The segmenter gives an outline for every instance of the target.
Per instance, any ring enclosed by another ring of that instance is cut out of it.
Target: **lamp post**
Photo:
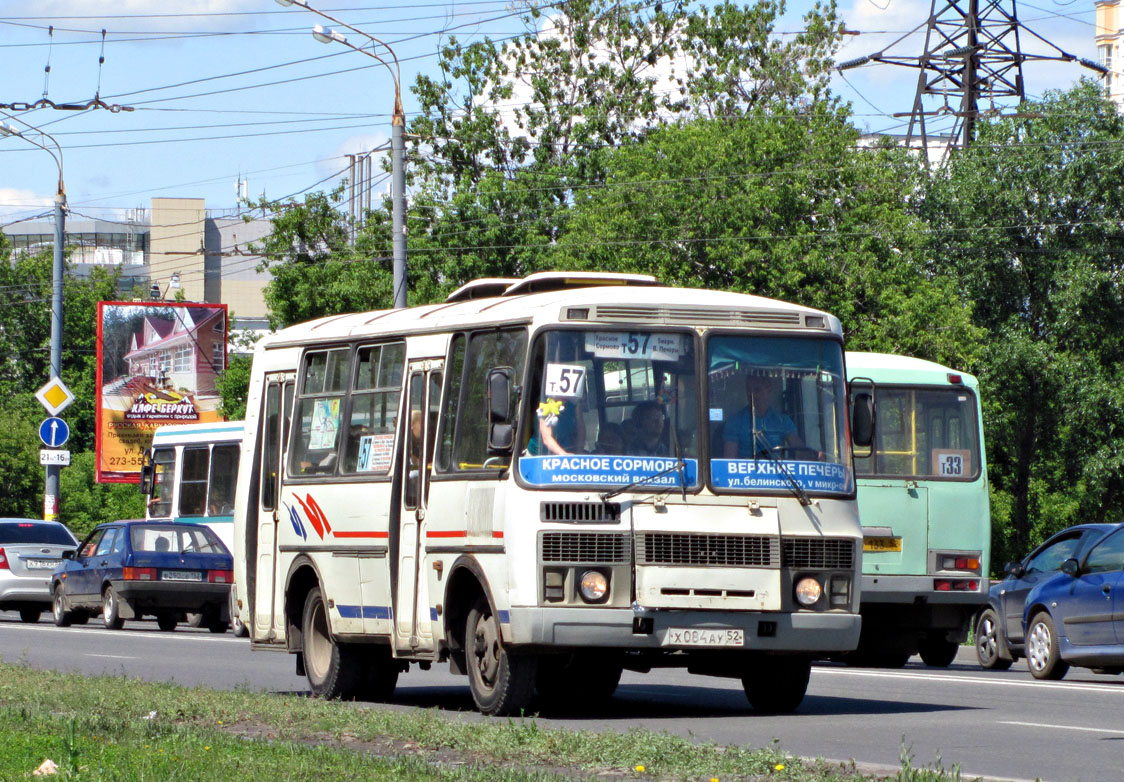
[[[61,148],[53,137],[39,129],[21,120],[15,120],[53,144],[55,152],[43,143],[21,132],[9,123],[0,122],[0,134],[19,137],[47,152],[53,157],[58,169],[57,191],[54,200],[54,237],[52,279],[49,381],[60,377],[63,324],[63,250],[65,231],[66,198],[63,174],[63,161]],[[59,506],[59,488],[60,466],[56,464],[47,464],[44,499],[44,519],[57,521]]]
[[[392,165],[393,273],[393,308],[404,308],[406,304],[407,276],[406,263],[404,147],[404,129],[405,119],[401,99],[399,62],[393,49],[383,41],[369,34],[335,18],[299,0],[275,0],[278,4],[287,7],[295,5],[315,14],[368,39],[371,43],[371,51],[366,50],[349,42],[345,36],[334,30],[317,25],[313,29],[314,38],[323,43],[339,43],[379,61],[390,72],[394,86],[394,107],[392,121],[391,161]],[[388,52],[393,62],[393,66],[375,52],[376,47],[381,47]]]

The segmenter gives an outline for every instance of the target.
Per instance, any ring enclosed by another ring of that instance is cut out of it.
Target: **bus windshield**
[[[879,385],[875,390],[877,417],[876,438],[872,452],[866,456],[855,455],[855,469],[861,475],[925,479],[971,480],[979,476],[981,461],[975,397],[967,388],[887,387]]]
[[[637,490],[690,487],[698,482],[698,386],[693,335],[683,331],[587,329],[554,329],[539,335],[531,353],[530,409],[523,430],[519,475],[529,485],[560,487],[594,486],[619,487],[642,481]]]
[[[710,482],[715,491],[792,491],[797,487],[807,493],[850,494],[854,489],[850,448],[845,436],[846,401],[841,345],[834,339],[738,335],[714,335],[707,341],[708,397],[707,414],[710,431]]]

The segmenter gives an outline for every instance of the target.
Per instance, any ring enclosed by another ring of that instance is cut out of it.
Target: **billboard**
[[[96,448],[97,481],[102,482],[139,482],[144,450],[150,446],[153,432],[158,426],[223,420],[218,410],[220,400],[215,386],[216,375],[226,367],[227,309],[225,305],[172,302],[98,302]]]

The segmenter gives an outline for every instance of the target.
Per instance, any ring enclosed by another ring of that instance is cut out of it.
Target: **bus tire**
[[[498,621],[485,597],[480,596],[467,615],[464,645],[471,693],[477,709],[483,714],[500,716],[518,714],[528,706],[534,694],[536,661],[534,657],[514,654],[503,645]]]
[[[617,688],[624,668],[615,658],[605,655],[575,653],[568,657],[539,657],[536,666],[536,691],[544,705],[555,708],[572,709],[581,706],[598,706],[611,699]]]
[[[946,668],[955,660],[959,645],[940,636],[927,636],[919,640],[918,653],[924,663],[931,667]]]
[[[1033,617],[1027,629],[1025,643],[1027,667],[1034,678],[1045,680],[1059,680],[1066,676],[1070,664],[1060,659],[1057,634],[1054,622],[1049,614],[1043,611]]]
[[[791,713],[797,709],[805,696],[810,676],[811,660],[803,657],[770,657],[754,661],[757,663],[752,671],[743,675],[741,680],[746,697],[755,711],[768,714]]]
[[[1006,648],[1001,635],[997,613],[991,608],[986,608],[977,618],[974,630],[977,661],[981,668],[992,670],[1008,670],[1014,661],[1006,655]]]
[[[335,642],[331,637],[327,612],[320,587],[315,585],[307,594],[302,615],[302,652],[305,671],[312,694],[320,698],[353,700],[359,693],[362,683],[360,660],[352,648]]]

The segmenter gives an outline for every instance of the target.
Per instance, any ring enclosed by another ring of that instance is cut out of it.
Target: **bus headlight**
[[[823,591],[820,583],[817,579],[810,577],[806,577],[801,579],[796,583],[794,592],[797,602],[804,607],[810,607],[816,604],[822,596]]]
[[[604,599],[608,592],[609,585],[607,576],[599,571],[589,570],[582,574],[579,584],[579,591],[583,599],[589,602],[599,602]]]

